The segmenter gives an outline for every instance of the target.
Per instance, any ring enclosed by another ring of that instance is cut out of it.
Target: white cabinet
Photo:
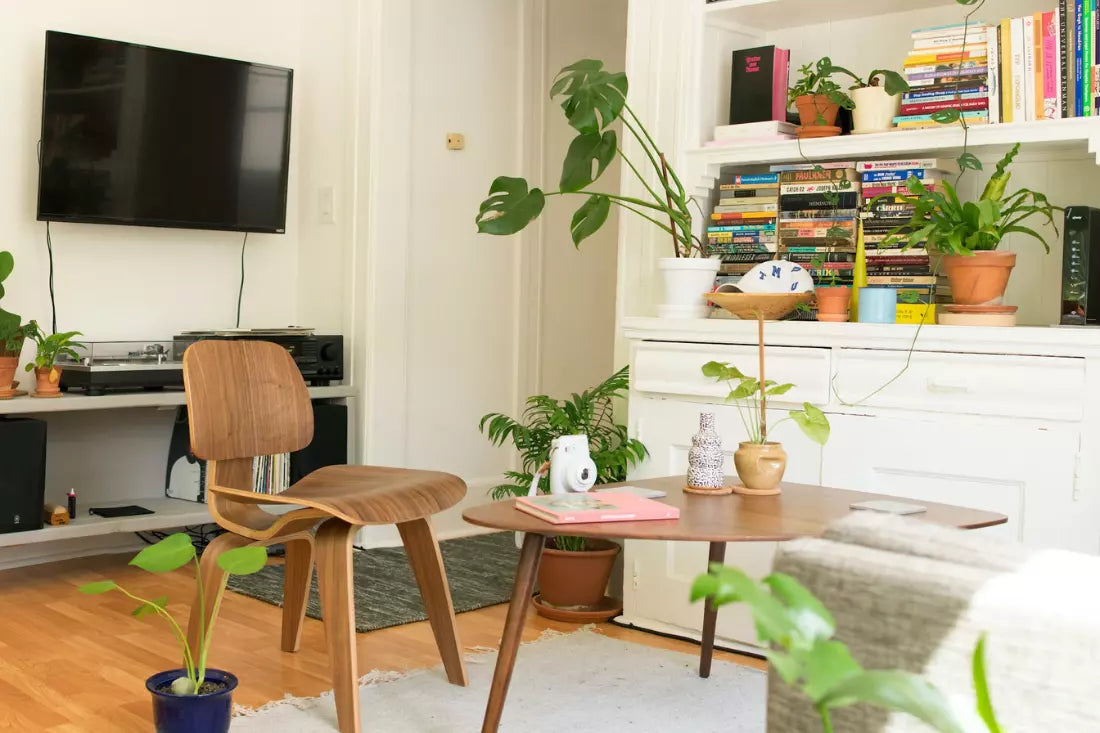
[[[831,415],[832,435],[823,452],[823,485],[999,512],[1008,516],[1008,523],[982,532],[1040,547],[1055,547],[1095,552],[1095,531],[1078,532],[1065,518],[1074,516],[1079,433],[1076,426],[915,414],[902,417]]]

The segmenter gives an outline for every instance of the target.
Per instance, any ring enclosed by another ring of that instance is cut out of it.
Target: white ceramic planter
[[[867,133],[887,131],[894,128],[893,118],[897,116],[900,106],[901,95],[888,95],[882,86],[851,89],[850,94],[855,106],[853,110],[853,133]]]
[[[664,286],[664,299],[658,307],[658,315],[663,318],[705,318],[709,317],[710,307],[703,294],[713,290],[716,276],[721,263],[716,259],[694,258],[660,258],[658,262],[658,268],[661,272]]]

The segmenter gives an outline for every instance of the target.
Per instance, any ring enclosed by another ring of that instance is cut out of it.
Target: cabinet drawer
[[[876,394],[864,400],[867,395],[888,382],[905,366],[906,353],[897,351],[839,350],[835,381],[838,398],[848,401],[863,400],[862,405],[954,413],[1039,418],[1076,421],[1082,418],[1085,375],[1084,359],[1076,358],[914,352],[909,368],[898,378]]]
[[[702,365],[710,361],[731,363],[747,375],[758,376],[759,366],[757,346],[642,342],[636,345],[632,370],[633,389],[638,392],[699,397],[723,400],[730,390],[727,385],[704,377],[701,372]],[[821,405],[829,400],[829,374],[830,350],[822,348],[770,347],[766,351],[766,378],[781,383],[792,383],[797,386],[781,397],[776,398],[777,402],[800,404],[805,401]]]

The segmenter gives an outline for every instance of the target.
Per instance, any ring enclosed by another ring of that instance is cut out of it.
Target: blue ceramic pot
[[[178,669],[157,673],[147,679],[146,686],[152,695],[155,727],[156,733],[228,733],[232,714],[232,693],[238,684],[238,679],[230,673],[207,668],[205,678],[210,681],[223,683],[228,687],[220,692],[191,696],[179,696],[159,691],[156,689],[186,674],[185,670]]]

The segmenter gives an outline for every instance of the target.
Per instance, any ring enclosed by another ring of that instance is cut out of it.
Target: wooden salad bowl
[[[777,320],[793,312],[800,303],[809,303],[813,296],[813,292],[785,293],[734,293],[713,292],[704,294],[707,299],[741,319],[755,319],[759,317],[765,320]]]

